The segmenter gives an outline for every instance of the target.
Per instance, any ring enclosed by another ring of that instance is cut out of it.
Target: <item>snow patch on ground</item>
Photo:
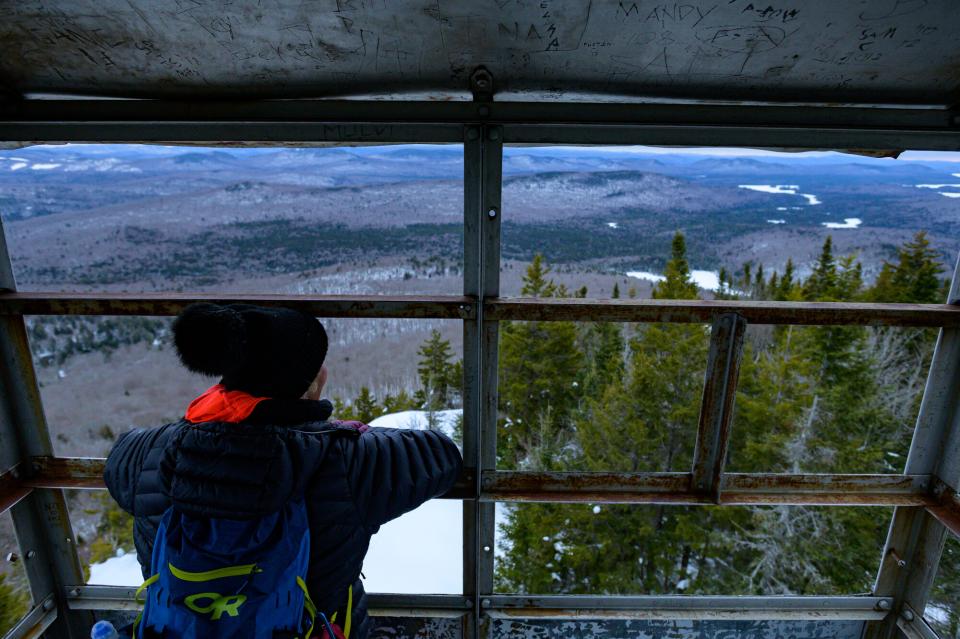
[[[613,229],[615,229],[619,228],[618,223],[616,222],[609,222],[608,221],[607,226]]]
[[[954,192],[940,192],[941,195],[950,198],[960,198],[960,193]]]
[[[761,192],[776,194],[786,194],[795,195],[800,186],[796,185],[751,185],[743,184],[738,186],[738,188],[746,189]]]
[[[10,166],[10,171],[15,171],[26,167],[29,165],[25,162],[16,162]]]
[[[122,550],[118,550],[117,555],[99,563],[92,564],[90,568],[90,578],[88,583],[101,585],[122,586],[139,586],[143,581],[141,569],[135,552],[126,553]]]
[[[415,430],[425,430],[429,428],[430,412],[411,410],[381,416],[371,421],[369,425],[373,427],[410,429]],[[451,409],[447,410],[435,411],[433,414],[438,430],[451,437],[457,421],[462,414],[462,409]]]
[[[786,223],[786,220],[782,219],[769,219],[765,222],[772,224],[777,225]]]
[[[462,589],[462,502],[454,500],[432,500],[397,519],[387,523],[373,536],[363,568],[365,589],[369,592],[388,593],[460,593]],[[120,550],[117,556],[91,566],[90,584],[138,586],[144,581],[134,552],[126,555]],[[428,428],[429,416],[428,411],[406,411],[379,417],[370,423],[371,427],[405,428],[422,430]],[[442,410],[434,413],[440,430],[448,434],[452,433],[456,422],[463,410]]]
[[[719,280],[719,274],[713,271],[699,270],[692,270],[690,274],[691,279],[699,288],[712,291],[718,290],[720,285]],[[626,276],[653,282],[660,282],[666,280],[665,276],[645,271],[631,271],[625,273]]]
[[[656,274],[650,272],[642,271],[632,271],[624,273],[626,276],[649,281],[654,282],[658,282],[666,280],[665,276]]]
[[[862,220],[858,218],[845,218],[844,223],[828,222],[821,223],[824,227],[831,229],[849,229],[858,228],[862,224]]]
[[[756,185],[740,184],[738,188],[773,194],[777,194],[798,195],[807,199],[807,205],[818,205],[822,203],[816,195],[799,192],[799,185]]]
[[[31,166],[31,170],[48,170],[55,169],[61,165],[58,163],[36,163]]]

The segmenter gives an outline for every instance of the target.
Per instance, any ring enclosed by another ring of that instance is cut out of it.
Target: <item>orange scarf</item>
[[[221,422],[238,423],[248,417],[259,403],[267,399],[266,397],[256,397],[246,392],[237,390],[229,391],[221,384],[216,384],[210,388],[190,403],[185,415],[186,419],[192,423],[211,422]]]

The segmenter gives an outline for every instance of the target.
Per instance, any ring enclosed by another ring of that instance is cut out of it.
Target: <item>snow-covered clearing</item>
[[[609,222],[608,221],[607,226],[613,229],[615,229],[619,228],[618,223],[616,222]]]
[[[960,198],[960,193],[956,192],[940,192],[941,195],[950,198]]]
[[[718,273],[713,271],[699,270],[692,270],[690,274],[691,278],[698,287],[705,290],[716,291],[720,286]],[[645,271],[632,271],[624,273],[626,276],[653,282],[660,282],[665,280],[665,276]]]
[[[774,194],[788,194],[792,195],[796,194],[799,187],[798,185],[751,185],[743,184],[737,186],[739,188]]]
[[[799,193],[799,185],[756,185],[742,184],[737,186],[739,188],[773,194],[798,195],[807,199],[807,205],[818,205],[822,203],[815,194]]]
[[[915,188],[936,189],[952,187],[960,187],[960,184],[954,183],[948,184],[917,184]]]
[[[54,169],[60,166],[60,163],[36,163],[30,166],[31,170],[49,170]]]
[[[858,228],[862,224],[862,220],[858,218],[845,218],[844,223],[830,222],[825,222],[821,224],[830,229],[851,229]]]
[[[373,536],[363,568],[365,589],[369,592],[411,593],[458,593],[462,591],[462,502],[455,500],[433,500],[381,527],[379,532]],[[119,551],[118,556],[91,566],[90,584],[139,586],[143,580],[135,554]],[[370,423],[371,427],[427,429],[430,415],[425,411],[405,411],[379,417]],[[462,410],[435,411],[434,417],[439,430],[451,435]]]
[[[769,219],[765,222],[772,224],[777,225],[786,223],[786,220],[782,219]]]
[[[10,171],[15,171],[26,167],[29,165],[25,162],[16,162],[10,166]]]

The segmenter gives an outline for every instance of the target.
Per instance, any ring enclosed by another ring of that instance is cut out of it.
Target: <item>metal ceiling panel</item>
[[[960,11],[954,0],[692,0],[684,3],[616,0],[219,0],[0,0],[0,82],[8,92],[164,98],[267,98],[425,95],[433,99],[469,98],[469,75],[482,64],[493,74],[498,95],[527,100],[577,100],[599,96],[669,98],[717,101],[955,104],[960,84]]]

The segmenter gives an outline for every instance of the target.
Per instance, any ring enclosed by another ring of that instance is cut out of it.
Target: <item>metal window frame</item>
[[[679,104],[542,104],[538,103],[305,101],[207,102],[141,100],[24,100],[0,105],[0,142],[250,142],[285,144],[460,143],[464,145],[464,294],[460,296],[273,296],[139,295],[16,292],[10,260],[0,222],[0,351],[4,389],[0,429],[0,510],[12,508],[21,548],[40,548],[56,558],[27,569],[36,605],[26,620],[52,624],[46,631],[50,637],[85,637],[90,610],[130,608],[130,589],[82,585],[62,495],[62,488],[102,488],[102,460],[53,457],[22,322],[27,314],[173,315],[193,301],[208,300],[296,306],[326,317],[393,317],[462,319],[464,334],[464,476],[448,497],[464,500],[463,595],[371,595],[372,610],[463,617],[465,638],[485,637],[490,619],[509,616],[622,618],[855,619],[869,621],[870,637],[925,632],[914,620],[926,599],[947,530],[960,535],[960,440],[956,387],[960,366],[960,274],[955,273],[948,305],[934,305],[499,298],[502,145],[506,144],[641,144],[818,148],[960,150],[960,119],[955,111],[940,108]],[[494,501],[576,502],[585,500],[611,503],[897,505],[887,546],[873,597],[561,597],[493,594]],[[533,473],[496,470],[497,346],[500,320],[713,323],[694,467],[687,473]],[[907,467],[902,475],[802,475],[725,473],[724,464],[743,336],[745,324],[937,326],[942,329]]]

